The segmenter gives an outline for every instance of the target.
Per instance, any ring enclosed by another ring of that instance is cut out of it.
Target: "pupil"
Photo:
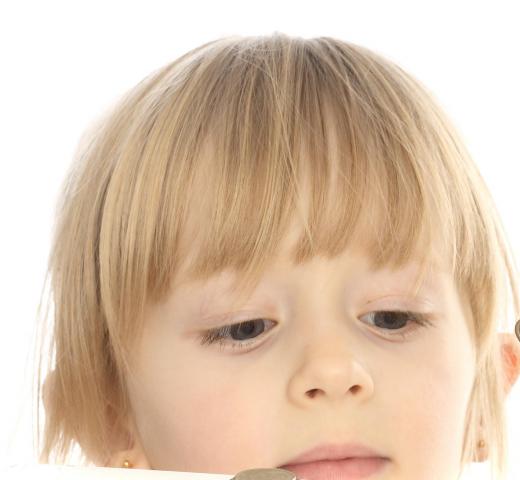
[[[255,331],[255,325],[256,327],[255,321],[247,321],[249,322],[244,322],[237,325],[233,326],[232,331],[232,337],[236,340],[244,340]]]
[[[406,314],[399,313],[393,312],[381,312],[383,316],[383,322],[385,327],[393,327],[393,329],[398,329],[403,327],[406,323]]]

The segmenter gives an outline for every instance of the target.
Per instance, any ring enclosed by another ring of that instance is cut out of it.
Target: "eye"
[[[404,339],[419,328],[424,327],[433,326],[433,323],[429,319],[427,314],[417,312],[397,310],[373,311],[364,316],[370,318],[373,326],[377,327],[378,330],[382,330],[384,331],[383,335],[390,337],[399,336]],[[408,326],[410,323],[412,326]]]
[[[255,338],[264,333],[265,329],[264,325],[268,322],[275,324],[276,322],[266,319],[260,318],[258,319],[253,319],[234,324],[229,325],[216,329],[210,330],[204,333],[201,338],[201,345],[212,344],[218,342],[221,347],[222,347],[228,344],[234,349],[244,348],[257,342],[247,341],[248,339]],[[226,339],[229,335],[232,339],[229,343]]]
[[[233,349],[243,349],[256,343],[253,339],[261,336],[266,330],[265,323],[277,324],[273,320],[258,318],[224,326],[220,328],[209,330],[202,335],[200,344],[204,346],[218,343],[222,349],[228,345]],[[390,337],[398,336],[404,339],[418,329],[422,327],[432,326],[434,324],[428,319],[428,315],[417,312],[397,310],[384,310],[371,312],[363,316],[372,319],[369,323],[380,331],[384,331],[383,335]]]

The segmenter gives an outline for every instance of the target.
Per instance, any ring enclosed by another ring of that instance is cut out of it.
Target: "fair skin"
[[[144,336],[135,358],[135,383],[131,383],[130,395],[134,416],[129,427],[133,440],[132,448],[115,451],[109,463],[118,468],[128,458],[134,468],[231,474],[251,468],[274,468],[314,446],[326,442],[361,442],[391,459],[381,479],[424,480],[457,478],[463,441],[465,414],[475,374],[475,357],[467,304],[460,299],[450,275],[438,265],[429,272],[415,298],[410,294],[417,265],[412,263],[400,270],[369,271],[367,260],[359,250],[348,250],[334,261],[319,257],[297,267],[290,265],[287,252],[299,231],[294,230],[281,247],[280,255],[248,299],[240,299],[229,292],[234,278],[230,270],[205,282],[179,282],[164,303],[149,308]],[[370,317],[370,311],[406,309],[427,314],[433,326],[420,326],[410,322],[397,331],[410,333],[403,339],[391,329],[381,327],[380,317]],[[254,322],[242,350],[232,349],[232,344],[242,343],[230,331],[222,348],[217,343],[202,345],[200,337],[210,329],[254,319],[266,319]],[[518,377],[520,350],[515,335],[501,334],[510,389]]]

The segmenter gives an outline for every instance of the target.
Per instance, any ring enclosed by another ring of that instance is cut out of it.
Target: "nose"
[[[289,390],[293,401],[306,406],[312,405],[319,401],[339,402],[347,400],[361,402],[372,395],[374,388],[372,375],[364,364],[357,349],[347,347],[347,340],[330,336],[314,339],[312,345],[308,345],[302,361],[291,380]]]

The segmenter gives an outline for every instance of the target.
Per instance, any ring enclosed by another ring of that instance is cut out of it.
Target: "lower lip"
[[[298,479],[313,480],[354,480],[366,478],[380,471],[389,463],[389,459],[380,457],[357,457],[340,460],[327,460],[296,464],[283,466],[278,468],[288,470],[295,474]]]

